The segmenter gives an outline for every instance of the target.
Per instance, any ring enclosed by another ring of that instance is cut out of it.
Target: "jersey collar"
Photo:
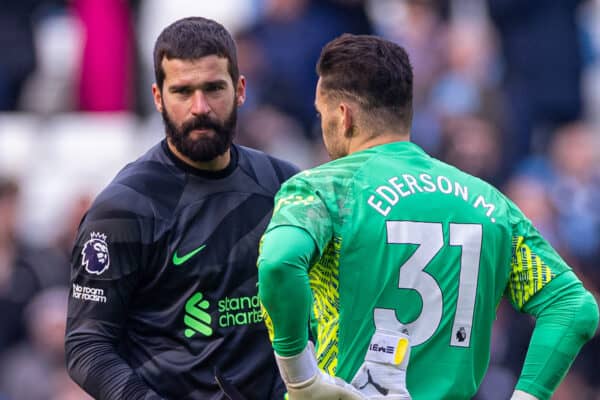
[[[232,144],[230,149],[231,153],[231,160],[227,167],[218,171],[211,171],[198,169],[184,162],[175,155],[168,146],[166,138],[161,141],[162,149],[172,162],[180,169],[188,173],[207,179],[221,179],[231,175],[238,165],[238,150],[236,145]]]

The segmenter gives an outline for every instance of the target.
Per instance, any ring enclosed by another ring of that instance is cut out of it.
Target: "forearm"
[[[595,333],[598,323],[598,307],[593,297],[581,284],[572,272],[567,272],[560,275],[526,305],[526,311],[537,318],[522,372],[516,387],[518,389],[535,396],[539,399],[548,399],[564,377],[581,348]]]
[[[303,230],[295,227],[281,226],[267,233],[264,238],[259,259],[259,295],[262,303],[273,324],[273,347],[277,354],[284,356],[292,356],[301,352],[306,346],[308,338],[308,326],[312,299],[308,275],[308,268],[311,259],[316,251],[316,247],[311,237]]]
[[[72,379],[94,398],[100,400],[130,399],[135,400],[158,400],[162,398],[152,390],[118,354],[112,339],[92,328],[79,326],[78,329],[68,328],[65,345],[68,372]],[[68,321],[70,326],[72,321]]]

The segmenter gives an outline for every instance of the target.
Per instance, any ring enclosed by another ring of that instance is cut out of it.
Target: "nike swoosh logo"
[[[178,266],[186,262],[195,255],[201,251],[207,246],[204,244],[190,252],[180,257],[177,254],[177,250],[173,255],[172,261],[175,266]]]

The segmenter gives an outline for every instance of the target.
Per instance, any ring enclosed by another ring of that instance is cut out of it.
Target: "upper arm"
[[[512,231],[512,253],[509,280],[507,291],[507,297],[516,309],[521,310],[534,295],[539,292],[561,273],[572,270],[561,257],[541,235],[528,219],[522,215],[520,211],[515,209],[516,219]]]
[[[71,259],[71,282],[68,313],[67,340],[78,330],[101,335],[110,338],[116,338],[122,326],[140,275],[143,259],[141,229],[138,216],[131,212],[103,207],[90,210],[80,225]]]

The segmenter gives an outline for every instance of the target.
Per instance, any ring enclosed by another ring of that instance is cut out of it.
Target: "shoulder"
[[[501,190],[485,180],[463,171],[453,166],[436,159],[433,160],[443,167],[437,170],[439,173],[432,182],[439,187],[448,184],[454,185],[455,192],[458,192],[457,184],[462,188],[468,189],[470,202],[473,208],[483,208],[493,214],[498,224],[513,225],[528,221],[519,208]],[[446,182],[439,182],[441,178]]]
[[[325,190],[338,190],[341,188],[347,188],[351,182],[359,174],[361,170],[367,167],[367,162],[371,155],[357,154],[353,154],[348,156],[322,164],[318,166],[298,173],[290,180],[292,184],[303,184],[308,185]]]
[[[144,155],[124,167],[115,177],[97,196],[88,213],[89,217],[102,218],[112,218],[116,216],[127,216],[154,217],[165,218],[173,212],[185,187],[186,179],[185,174],[172,165],[162,153],[159,146],[155,146]]]
[[[360,167],[353,164],[349,166],[348,160],[339,159],[316,167],[299,172],[289,179],[283,184],[279,193],[280,197],[287,197],[292,195],[303,196],[315,195],[324,200],[329,199],[333,201],[336,199],[343,198],[348,192],[352,190],[353,183]]]
[[[267,154],[261,151],[242,146],[234,145],[239,155],[239,167],[258,182],[273,187],[277,189],[281,184],[294,175],[299,172],[299,169],[291,163]]]

